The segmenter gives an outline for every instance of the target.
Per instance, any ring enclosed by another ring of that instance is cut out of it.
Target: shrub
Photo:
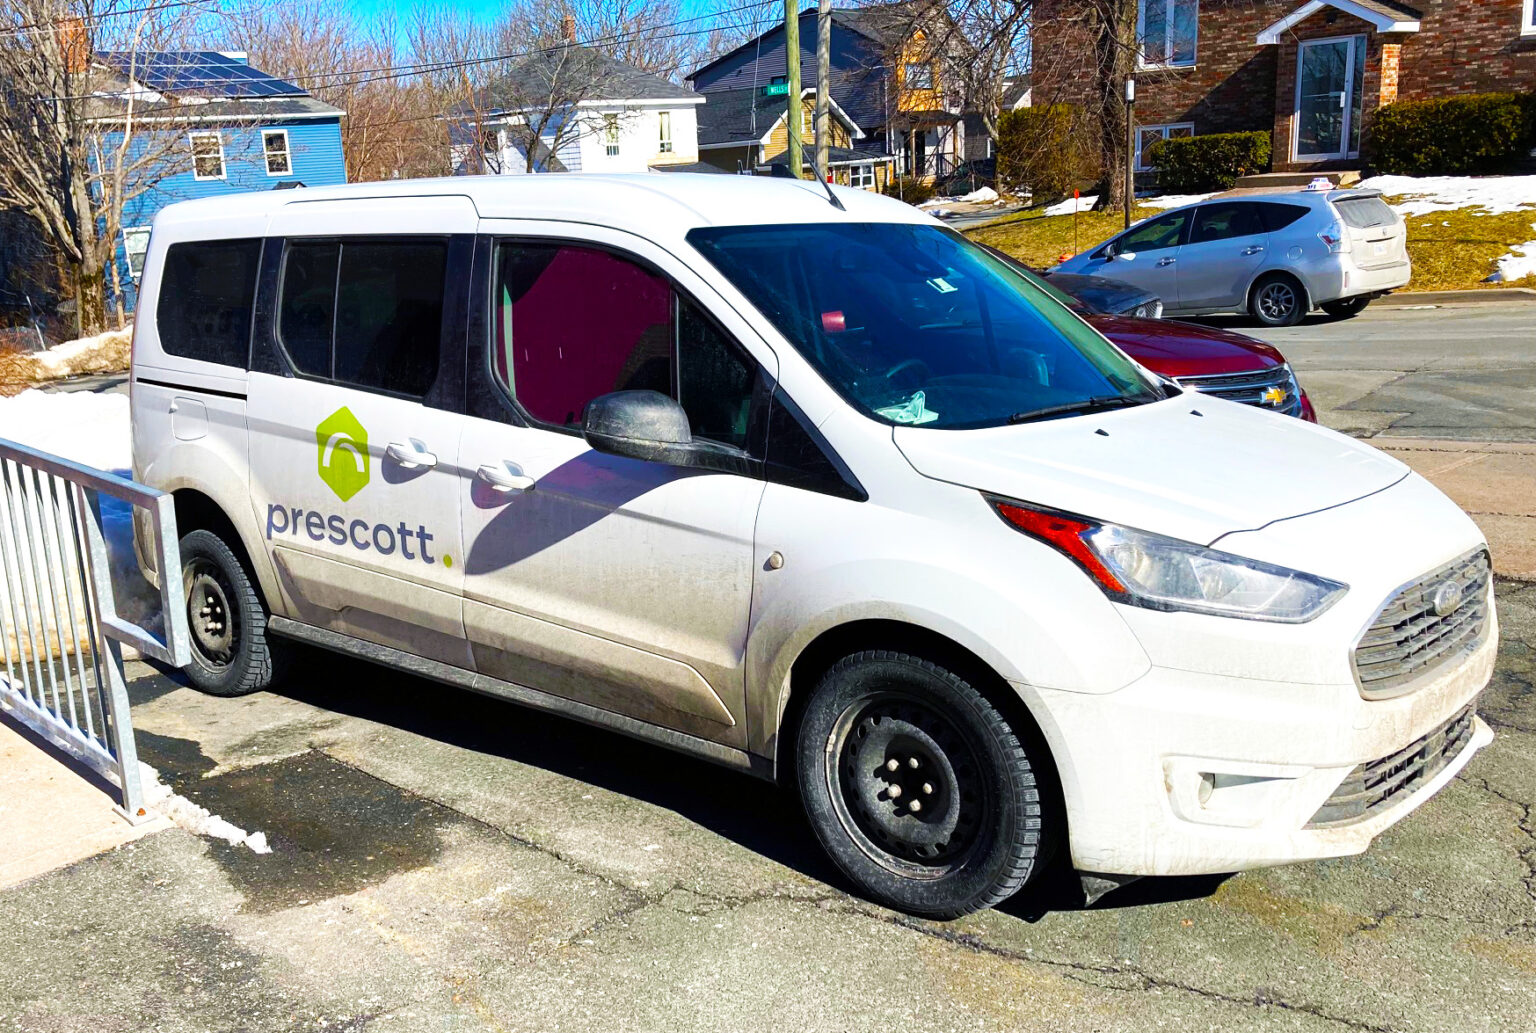
[[[895,197],[913,205],[918,205],[935,197],[935,186],[911,177],[900,176],[890,178],[882,192],[887,196]]]
[[[1154,142],[1147,155],[1148,163],[1156,168],[1159,189],[1172,193],[1205,193],[1230,190],[1240,176],[1259,172],[1268,167],[1271,155],[1271,137],[1269,132],[1251,131],[1165,139]]]
[[[1511,171],[1529,151],[1533,142],[1533,123],[1536,119],[1536,93],[1523,95],[1512,93],[1494,93],[1415,101],[1400,101],[1378,109],[1368,124],[1366,148],[1372,169],[1380,173],[1408,175],[1454,175],[1487,174]]]
[[[1005,112],[999,121],[996,166],[999,188],[1015,192],[1028,190],[1036,201],[1055,200],[1069,195],[1075,186],[1094,177],[1095,173],[1086,139],[1086,128],[1073,105],[1051,104]]]

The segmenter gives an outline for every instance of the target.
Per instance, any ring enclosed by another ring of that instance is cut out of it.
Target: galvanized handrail
[[[133,822],[146,817],[122,663],[122,645],[179,668],[189,661],[189,636],[179,577],[160,577],[159,602],[162,628],[159,633],[120,614],[100,504],[103,495],[146,511],[159,571],[181,570],[172,496],[118,476],[0,438],[0,648],[5,666],[0,678],[0,709],[117,785],[124,814]]]

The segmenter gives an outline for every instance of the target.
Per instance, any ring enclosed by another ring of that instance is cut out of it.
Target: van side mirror
[[[681,466],[692,466],[702,451],[693,441],[688,417],[679,403],[668,396],[652,390],[624,390],[603,395],[589,401],[584,411],[582,429],[584,439],[594,451],[641,460]]]

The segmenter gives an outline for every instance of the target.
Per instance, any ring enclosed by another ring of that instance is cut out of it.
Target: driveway
[[[1291,362],[1327,425],[1362,436],[1389,435],[1477,441],[1536,441],[1536,303],[1518,302],[1447,306],[1436,308],[1390,307],[1390,300],[1378,302],[1355,319],[1335,320],[1317,314],[1295,327],[1271,330],[1232,316],[1198,321],[1228,327],[1275,344]]]
[[[769,785],[598,731],[350,660],[314,655],[287,690],[228,701],[201,696],[137,664],[131,689],[141,754],[181,793],[272,844],[270,855],[170,829],[0,894],[0,1029],[39,1030],[873,1030],[1286,1030],[1527,1030],[1536,1007],[1536,692],[1536,585],[1499,584],[1505,641],[1497,676],[1481,707],[1499,737],[1464,774],[1360,857],[1210,879],[1144,880],[1082,911],[1064,872],[1002,907],[949,925],[913,920],[853,898],[821,855],[792,802]]]

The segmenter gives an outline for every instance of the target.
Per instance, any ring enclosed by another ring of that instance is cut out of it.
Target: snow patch
[[[264,833],[260,831],[249,833],[176,793],[159,780],[158,771],[141,761],[140,774],[145,803],[182,828],[194,834],[220,839],[234,846],[244,845],[255,854],[268,854],[272,852]]]
[[[1098,199],[1097,195],[1087,195],[1082,197],[1068,199],[1054,205],[1049,206],[1044,210],[1043,215],[1050,216],[1067,215],[1092,210]]]
[[[1384,175],[1364,179],[1358,186],[1379,190],[1390,197],[1402,197],[1403,201],[1392,206],[1406,216],[1419,216],[1432,212],[1478,207],[1485,209],[1490,214],[1502,214],[1536,207],[1536,175],[1492,177],[1419,177]]]
[[[1511,253],[1501,256],[1497,262],[1497,272],[1493,278],[1498,282],[1511,282],[1521,280],[1527,277],[1536,277],[1536,240],[1514,246]]]
[[[989,187],[984,186],[972,192],[955,199],[961,203],[990,203],[998,200],[999,196],[996,191]]]
[[[131,442],[128,395],[120,392],[47,392],[30,389],[8,398],[0,398],[0,437],[86,465],[115,472],[127,472],[131,467]]]
[[[1164,195],[1137,199],[1136,204],[1141,207],[1157,209],[1170,209],[1203,201],[1215,196],[1215,193],[1201,193],[1203,194]]]

